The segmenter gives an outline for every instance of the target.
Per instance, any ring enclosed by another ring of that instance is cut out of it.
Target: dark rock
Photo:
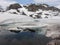
[[[60,40],[53,40],[51,41],[46,45],[60,45]]]
[[[7,9],[7,10],[14,9],[23,8],[19,5],[21,4],[16,3],[15,4],[11,4]]]
[[[35,30],[27,28],[23,30],[26,31],[35,32]]]
[[[19,33],[20,31],[21,30],[16,31],[18,30],[10,30],[10,32]]]
[[[59,11],[60,12],[60,9],[59,9],[53,6],[50,6],[46,4],[30,4],[29,6],[23,6],[28,9],[28,11],[33,11],[34,12],[37,11],[38,9],[42,9],[42,10],[52,10],[52,11]],[[46,5],[44,6],[44,5]],[[47,6],[45,7],[45,6]]]

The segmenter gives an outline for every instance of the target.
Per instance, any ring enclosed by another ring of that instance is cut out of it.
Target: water
[[[37,33],[29,32],[23,32],[17,33],[11,32],[7,30],[1,30],[0,33],[0,45],[46,45],[48,42],[49,40],[50,42],[51,38],[48,38],[43,35],[38,35]]]
[[[51,38],[49,38],[44,35],[45,34],[45,31],[41,28],[40,27],[32,28],[33,30],[35,30],[36,32],[19,32],[19,33],[11,32],[11,31],[9,31],[8,29],[13,27],[14,28],[15,27],[16,28],[18,25],[14,23],[14,24],[6,24],[6,25],[4,24],[4,25],[1,25],[2,27],[0,27],[0,45],[47,45],[47,44],[50,40],[53,40]],[[30,23],[26,23],[26,24],[30,24]],[[33,25],[36,26],[36,25]],[[18,23],[19,24],[19,23]],[[32,23],[31,23],[32,24]],[[25,25],[25,24],[24,25]],[[20,26],[20,25],[19,25]],[[30,26],[30,25],[29,26]],[[29,28],[29,27],[28,28]],[[6,30],[7,29],[7,30]]]

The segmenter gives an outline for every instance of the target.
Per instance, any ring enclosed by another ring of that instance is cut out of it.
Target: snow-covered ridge
[[[0,19],[1,17],[0,23],[2,19],[3,20],[6,20],[4,19],[8,20],[14,18],[15,16],[16,20],[18,18],[25,18],[23,19],[28,18],[30,18],[32,20],[31,18],[36,19],[50,19],[56,17],[60,17],[60,10],[59,12],[60,8],[58,11],[58,8],[49,6],[50,5],[45,4],[41,4],[37,5],[39,4],[35,5],[37,4],[25,5],[25,6],[21,4],[15,3],[16,4],[12,4],[7,7],[6,11],[1,11],[0,14]],[[33,11],[31,10],[32,8],[33,10]],[[34,11],[35,9],[37,11]],[[49,8],[48,10],[46,9]],[[1,9],[2,9],[2,8],[1,7]],[[38,9],[37,10],[37,8],[38,8]],[[24,17],[24,16],[25,16],[26,17]],[[11,17],[12,17],[13,18],[11,18]]]
[[[40,18],[50,18],[54,16],[60,16],[60,9],[56,8],[57,7],[50,6],[46,4],[36,4],[24,5],[16,3],[14,4],[12,4],[7,7],[6,11],[2,11],[2,8],[0,8],[1,10],[1,12],[6,13],[4,12],[12,14],[25,15],[31,17],[35,18],[34,19],[38,18],[42,19]]]
[[[52,18],[57,16],[60,17],[60,11],[59,11],[60,9],[58,10],[58,8],[55,7],[52,7],[46,4],[40,4],[39,5],[38,4],[36,5],[36,4],[31,4],[32,5],[25,6],[21,4],[16,3],[16,4],[12,4],[7,7],[6,11],[2,11],[0,12],[0,16],[1,18],[3,17],[3,18],[6,17],[7,18],[8,15],[10,19],[10,15],[12,17],[13,14],[13,17],[15,17],[15,15],[19,17],[20,16],[21,19],[21,16],[20,15],[22,15],[23,18],[25,15],[26,17],[31,17],[35,19],[45,19],[46,18],[46,19]],[[2,8],[0,8],[1,10]],[[36,10],[35,12],[34,10]],[[18,15],[19,15],[19,16]],[[2,16],[2,17],[1,17]]]

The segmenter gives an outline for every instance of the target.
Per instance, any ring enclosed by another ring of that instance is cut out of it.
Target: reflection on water
[[[0,45],[45,45],[51,40],[53,40],[51,38],[47,38],[45,35],[44,37],[45,31],[43,30],[39,27],[38,28],[38,23],[35,22],[34,25],[32,21],[31,24],[29,21],[28,23],[24,23],[25,24],[23,25],[23,23],[13,23],[11,24],[12,23],[8,24],[1,25],[0,30],[1,30],[0,33]],[[15,33],[8,30],[6,30],[12,27],[16,29],[16,27],[20,27],[20,26],[26,26],[23,28],[27,28],[28,26],[28,28],[33,27],[35,28],[31,28],[37,32],[23,32]],[[32,27],[32,25],[33,25],[33,26]],[[39,33],[39,34],[38,35],[38,33]]]
[[[46,45],[49,40],[51,40],[51,38],[48,38],[43,35],[39,35],[35,33],[29,32],[24,32],[16,33],[5,30],[6,31],[2,30],[0,32],[0,45]]]

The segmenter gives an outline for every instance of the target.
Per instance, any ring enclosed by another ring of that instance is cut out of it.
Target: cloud
[[[17,2],[13,0],[0,0],[0,6],[2,6],[4,8],[10,4],[15,3]]]
[[[60,5],[56,6],[56,7],[60,9]]]
[[[58,0],[33,0],[38,3],[41,2],[56,2]]]
[[[45,3],[51,5],[56,5],[60,4],[60,0],[34,0],[35,3]]]

